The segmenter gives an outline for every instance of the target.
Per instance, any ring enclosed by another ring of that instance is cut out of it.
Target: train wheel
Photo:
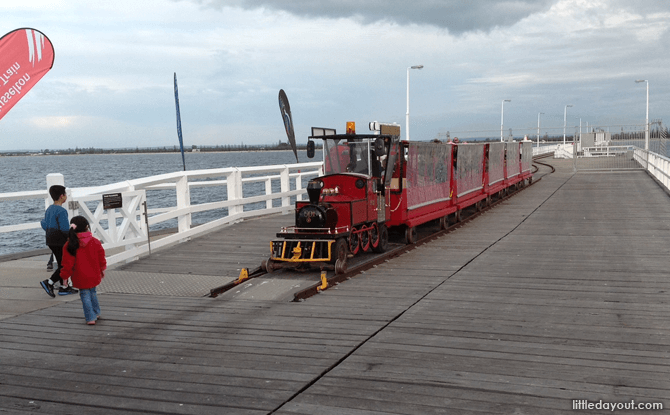
[[[459,209],[455,212],[454,213],[454,217],[455,223],[457,223],[461,222],[462,218],[462,214],[461,216],[462,211],[463,210]]]
[[[370,242],[369,231],[365,230],[367,231],[363,231],[358,234],[360,243],[360,249],[364,252],[368,251],[370,248]]]
[[[335,243],[333,250],[331,254],[331,263],[336,264],[338,260],[343,261],[341,262],[346,262],[347,256],[347,242],[345,238],[338,238]]]
[[[481,212],[482,210],[482,204],[483,202],[481,200],[477,202],[476,201],[475,208],[477,212]]]
[[[379,229],[379,239],[377,247],[373,247],[373,251],[380,253],[385,252],[389,247],[389,239],[388,228],[383,223]]]
[[[347,269],[347,265],[346,261],[345,261],[338,259],[335,262],[335,274],[339,275],[345,273]]]
[[[271,273],[274,271],[273,264],[274,261],[272,259],[268,259],[261,262],[261,268],[267,272],[267,273]]]
[[[529,185],[531,185],[533,180],[533,177],[531,177],[533,176],[529,177],[528,182]]]
[[[492,202],[492,196],[490,195],[486,197],[486,206],[491,206]]]
[[[412,244],[416,243],[417,239],[417,234],[416,227],[407,227],[405,231],[405,239],[407,244]]]
[[[375,222],[368,231],[368,237],[370,241],[370,245],[373,250],[378,247],[380,241],[378,224]]]
[[[443,230],[447,229],[449,226],[449,222],[448,215],[445,215],[439,219],[440,225],[440,229]]]
[[[360,240],[358,234],[354,232],[358,229],[354,228],[353,228],[349,236],[348,243],[349,251],[350,251],[352,255],[356,255],[358,252],[360,248]]]

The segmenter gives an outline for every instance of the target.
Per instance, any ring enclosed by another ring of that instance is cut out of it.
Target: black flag
[[[289,143],[293,151],[296,158],[296,162],[299,162],[297,154],[297,149],[296,145],[295,136],[290,107],[287,96],[282,88],[279,92],[279,105],[282,118],[285,128]]]

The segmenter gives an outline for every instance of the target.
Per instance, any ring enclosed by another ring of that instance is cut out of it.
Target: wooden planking
[[[668,397],[668,303],[662,292],[668,289],[662,266],[663,248],[641,249],[640,243],[654,233],[654,227],[642,224],[651,217],[664,218],[668,208],[658,202],[637,223],[609,232],[615,221],[590,218],[593,234],[579,225],[564,226],[565,221],[577,221],[577,216],[552,219],[552,212],[565,213],[560,199],[589,192],[591,177],[569,175],[569,164],[558,161],[559,171],[452,233],[375,268],[302,303],[101,294],[103,320],[95,327],[84,326],[78,301],[0,321],[0,362],[12,362],[0,369],[0,408],[37,413],[264,413],[309,414],[554,413],[569,412],[572,398],[654,401]],[[171,268],[164,272],[213,275],[222,264],[234,265],[234,260],[215,258],[222,252],[231,257],[253,249],[247,242],[232,243],[230,239],[262,237],[263,220],[238,233],[235,225],[182,253],[141,260],[132,271]],[[625,235],[631,250],[602,241],[613,236]],[[268,239],[263,239],[256,256],[265,259]],[[58,344],[58,358],[43,352]],[[570,208],[588,208],[589,198],[583,196],[581,204]],[[313,381],[317,382],[288,402],[293,395]],[[616,217],[616,206],[608,207],[607,216]],[[587,247],[597,247],[598,253],[584,255]],[[570,244],[579,230],[580,244]],[[637,262],[629,268],[626,256]],[[654,243],[665,243],[662,233]]]
[[[60,318],[52,320],[47,328],[43,324],[51,318],[54,309],[25,315],[5,321],[0,327],[4,339],[0,346],[1,361],[13,363],[0,371],[0,401],[30,399],[57,413],[72,408],[87,411],[90,407],[124,409],[131,412],[162,411],[166,413],[256,413],[266,413],[279,405],[377,329],[380,323],[370,325],[369,321],[378,321],[379,317],[368,317],[368,323],[359,317],[359,323],[306,316],[297,317],[299,304],[268,304],[263,307],[242,303],[237,307],[210,299],[175,299],[176,311],[170,298],[147,298],[144,303],[142,296],[100,295],[104,317],[95,327],[84,326],[79,303],[59,305]],[[57,358],[43,351],[53,349],[58,344]],[[285,310],[275,314],[270,311],[275,305]]]
[[[489,216],[528,217],[506,231],[496,224],[498,231],[478,232],[485,224],[478,220],[471,223],[468,246],[454,247],[461,239],[443,238],[403,257],[400,274],[408,264],[435,263],[431,258],[466,258],[459,252],[486,243],[486,237],[500,237],[451,277],[451,267],[440,275],[433,266],[426,272],[442,282],[429,294],[356,351],[351,356],[277,413],[344,413],[376,409],[384,413],[558,413],[571,411],[572,399],[651,402],[667,401],[670,391],[670,358],[667,353],[670,342],[670,281],[666,280],[668,239],[663,232],[667,223],[657,225],[648,221],[665,221],[670,213],[666,194],[644,175],[613,175],[594,183],[592,175],[564,176],[564,183],[555,183],[554,192],[542,191],[549,198],[534,212],[494,212]],[[580,211],[593,212],[602,204],[609,217],[629,218],[639,204],[636,200],[620,201],[622,186],[641,188],[653,200],[663,200],[624,223],[592,217],[585,222]],[[391,265],[379,272],[379,278],[397,276]],[[535,197],[525,192],[512,199],[517,202]],[[599,190],[596,195],[590,189],[597,182]],[[341,289],[355,289],[356,281]]]
[[[290,225],[294,219],[292,215],[276,214],[259,218],[253,218],[245,220],[232,226],[227,226],[217,231],[208,233],[169,249],[157,251],[147,258],[121,266],[117,269],[139,272],[157,272],[183,274],[214,275],[237,277],[241,267],[254,267],[259,265],[261,261],[268,258],[270,253],[270,241],[276,238],[276,233],[284,226]]]

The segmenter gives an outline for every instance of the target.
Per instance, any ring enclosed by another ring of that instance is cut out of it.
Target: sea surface
[[[63,173],[66,188],[97,186],[184,170],[180,153],[140,154],[65,155],[0,157],[0,170],[2,177],[0,184],[0,193],[46,189],[46,176],[50,173]],[[185,153],[186,170],[190,170],[287,164],[296,163],[293,151],[283,151],[223,152]],[[22,200],[9,202],[0,202],[0,226],[33,222],[43,219],[45,205],[43,200]],[[46,248],[44,232],[40,229],[7,233],[0,233],[0,255]],[[191,202],[195,204],[225,200],[225,186],[191,190]],[[147,192],[149,209],[176,205],[174,189]],[[204,223],[226,215],[227,209],[194,214],[193,223]],[[264,187],[259,184],[245,186],[244,197],[264,193]],[[307,159],[305,151],[298,151],[299,162],[321,161],[321,154],[318,150],[314,159]],[[176,226],[176,219],[150,227],[152,231]],[[278,192],[279,183],[272,183]]]

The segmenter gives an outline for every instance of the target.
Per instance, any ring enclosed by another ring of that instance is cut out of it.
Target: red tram
[[[400,141],[400,126],[374,122],[369,124],[373,134],[356,134],[354,123],[347,123],[347,134],[337,134],[335,129],[313,128],[307,147],[308,157],[313,157],[315,149],[314,140],[323,140],[323,176],[310,180],[307,187],[309,201],[296,201],[295,225],[281,229],[271,244],[271,256],[263,265],[268,272],[281,268],[305,268],[314,267],[335,270],[337,274],[345,271],[347,257],[366,251],[382,252],[388,249],[389,227],[404,232],[406,244],[416,243],[416,227],[430,221],[439,220],[442,228],[447,228],[449,214],[458,222],[463,209],[474,205],[478,210],[489,204],[493,195],[501,197],[512,187],[518,187],[531,182],[532,147],[529,141],[520,142],[471,144]]]

